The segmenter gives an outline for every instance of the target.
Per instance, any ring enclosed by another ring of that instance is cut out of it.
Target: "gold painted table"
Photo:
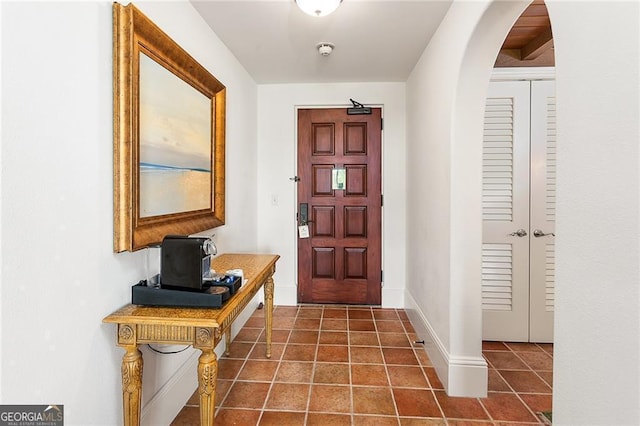
[[[273,276],[279,255],[239,254],[224,254],[213,258],[211,268],[222,273],[231,269],[242,269],[246,283],[220,308],[184,308],[143,306],[128,304],[103,319],[103,323],[117,323],[117,344],[125,349],[121,368],[123,396],[123,416],[125,426],[140,425],[140,413],[143,359],[137,345],[154,343],[167,344],[188,344],[201,351],[198,364],[198,389],[200,401],[200,425],[214,425],[215,393],[218,363],[214,350],[225,334],[227,351],[231,340],[231,324],[263,285],[264,287],[266,357],[271,358],[271,345],[274,285]]]

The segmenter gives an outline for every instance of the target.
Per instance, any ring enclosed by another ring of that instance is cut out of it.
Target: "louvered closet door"
[[[483,193],[482,297],[483,319],[483,336],[484,340],[527,341],[529,329],[529,164],[529,131],[530,97],[529,81],[491,83],[487,99],[483,145]],[[524,236],[514,235],[519,230],[523,230],[528,234]]]
[[[531,86],[531,204],[530,247],[530,333],[529,340],[533,342],[553,342],[554,291],[555,287],[555,235],[555,211],[556,189],[556,127],[555,84],[551,81],[532,81]],[[535,237],[534,233],[536,229],[547,235]]]

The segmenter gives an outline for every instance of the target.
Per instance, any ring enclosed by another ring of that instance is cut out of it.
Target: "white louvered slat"
[[[548,312],[553,312],[555,304],[555,246],[552,242],[546,245],[545,250],[545,309]]]
[[[556,116],[555,97],[547,97],[547,112],[546,116],[547,120],[546,164],[546,187],[545,202],[546,220],[551,222],[555,221],[556,199]]]
[[[513,104],[513,98],[508,97],[504,98],[489,98],[486,103],[483,139],[483,187],[482,198],[483,220],[488,221],[511,221],[513,216]]]
[[[483,310],[493,310],[508,311],[512,310],[512,248],[511,244],[499,244],[487,243],[482,245],[482,306]]]

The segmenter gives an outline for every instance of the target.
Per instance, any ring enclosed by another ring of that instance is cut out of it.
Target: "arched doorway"
[[[556,152],[555,69],[552,28],[544,0],[534,0],[519,17],[507,35],[498,54],[488,90],[484,119],[482,169],[482,288],[483,340],[499,341],[553,343],[555,272]]]

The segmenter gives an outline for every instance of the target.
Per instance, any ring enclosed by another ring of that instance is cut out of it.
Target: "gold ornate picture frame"
[[[226,89],[220,82],[132,4],[124,6],[114,2],[113,9],[114,169],[114,252],[134,251],[159,242],[168,234],[188,235],[223,225],[225,220],[225,133]]]

